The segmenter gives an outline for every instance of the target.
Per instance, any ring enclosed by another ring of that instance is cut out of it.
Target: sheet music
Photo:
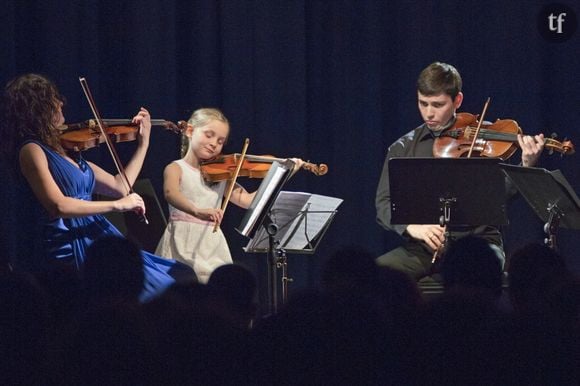
[[[291,250],[302,250],[308,248],[311,242],[320,234],[343,200],[337,198],[308,193],[300,192],[281,191],[278,196],[270,212],[272,221],[278,225],[278,232],[277,237],[280,241],[280,247]],[[246,250],[254,250],[269,249],[268,236],[263,227],[256,234],[254,238],[249,241]]]

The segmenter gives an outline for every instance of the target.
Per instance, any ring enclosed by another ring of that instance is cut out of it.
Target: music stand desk
[[[455,226],[501,225],[507,224],[505,178],[499,167],[500,158],[421,158],[395,157],[388,161],[391,207],[391,224],[437,224]],[[446,217],[446,221],[442,224],[442,216]]]
[[[572,229],[580,229],[580,200],[560,170],[549,171],[543,168],[525,167],[504,164],[500,164],[501,168],[542,221],[545,222],[549,221],[551,207],[556,207],[560,213],[560,225],[565,228]]]

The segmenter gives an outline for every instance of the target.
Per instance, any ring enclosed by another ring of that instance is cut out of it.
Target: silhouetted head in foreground
[[[452,242],[445,254],[441,266],[441,273],[443,277],[445,289],[448,290],[454,289],[487,292],[495,296],[500,296],[502,289],[502,267],[501,262],[496,253],[485,239],[473,236],[468,236]]]
[[[127,302],[136,303],[144,284],[144,275],[141,251],[134,243],[127,239],[115,236],[106,236],[97,240],[88,248],[86,260],[82,269],[82,276],[85,290],[90,302]]]

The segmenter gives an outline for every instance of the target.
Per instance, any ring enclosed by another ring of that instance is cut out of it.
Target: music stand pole
[[[547,246],[555,251],[557,250],[556,235],[560,222],[560,218],[564,216],[563,212],[560,210],[556,204],[550,203],[547,209],[549,213],[548,221],[544,225],[544,232],[547,236],[544,241]]]
[[[277,268],[281,269],[282,294],[282,303],[286,305],[288,298],[288,284],[294,281],[292,278],[288,277],[288,268],[286,252],[284,248],[278,248],[277,253],[278,260],[276,264]]]
[[[268,215],[267,221],[264,225],[268,236],[269,243],[268,254],[268,283],[269,310],[272,315],[277,313],[278,300],[277,285],[277,248],[279,244],[279,240],[276,240],[276,235],[278,232],[278,226],[272,222],[270,217]]]
[[[281,287],[282,291],[281,295],[282,299],[282,304],[286,304],[288,299],[288,284],[294,280],[288,277],[288,269],[287,258],[285,249],[280,248],[280,241],[275,238],[279,230],[278,225],[270,221],[272,220],[268,216],[268,223],[266,226],[266,231],[268,235],[269,242],[268,255],[268,266],[269,274],[268,285],[270,309],[271,313],[277,313],[278,303],[278,279],[277,270],[281,268]]]
[[[432,263],[435,263],[442,254],[448,242],[450,235],[448,228],[448,226],[451,222],[451,213],[452,205],[458,201],[455,197],[447,198],[440,197],[439,200],[443,214],[439,218],[439,225],[445,228],[444,236],[444,240],[440,248],[435,251],[432,259]]]

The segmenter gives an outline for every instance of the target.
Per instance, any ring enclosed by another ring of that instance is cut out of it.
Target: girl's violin
[[[227,180],[231,179],[234,173],[240,154],[223,155],[213,160],[206,161],[201,164],[201,170],[202,174],[207,181],[212,182]],[[253,178],[264,178],[269,170],[272,163],[276,161],[281,162],[286,160],[272,156],[266,155],[265,156],[245,155],[240,171],[238,175]],[[304,162],[301,168],[311,172],[318,176],[326,174],[328,170],[327,165],[323,164],[316,165],[308,162]]]
[[[96,120],[91,119],[83,122],[65,125],[60,127],[60,142],[64,149],[78,152],[86,150],[97,146],[105,141],[100,131]],[[113,143],[132,141],[137,139],[137,134],[139,129],[139,125],[134,123],[129,119],[102,119],[105,131]],[[181,120],[176,124],[170,121],[159,119],[151,119],[152,126],[161,126],[176,133],[181,133],[186,129],[187,123]]]
[[[517,135],[523,133],[516,120],[502,119],[490,124],[485,122],[481,124],[474,146],[473,150],[477,156],[496,157],[505,160],[512,156],[516,151],[518,147]],[[457,114],[456,121],[452,127],[443,132],[435,140],[433,147],[433,153],[435,157],[444,158],[457,158],[466,156],[470,149],[479,123],[476,115],[462,112]],[[564,155],[572,155],[575,151],[574,146],[571,141],[567,140],[560,142],[552,138],[546,138],[544,148],[552,153],[556,151]]]

